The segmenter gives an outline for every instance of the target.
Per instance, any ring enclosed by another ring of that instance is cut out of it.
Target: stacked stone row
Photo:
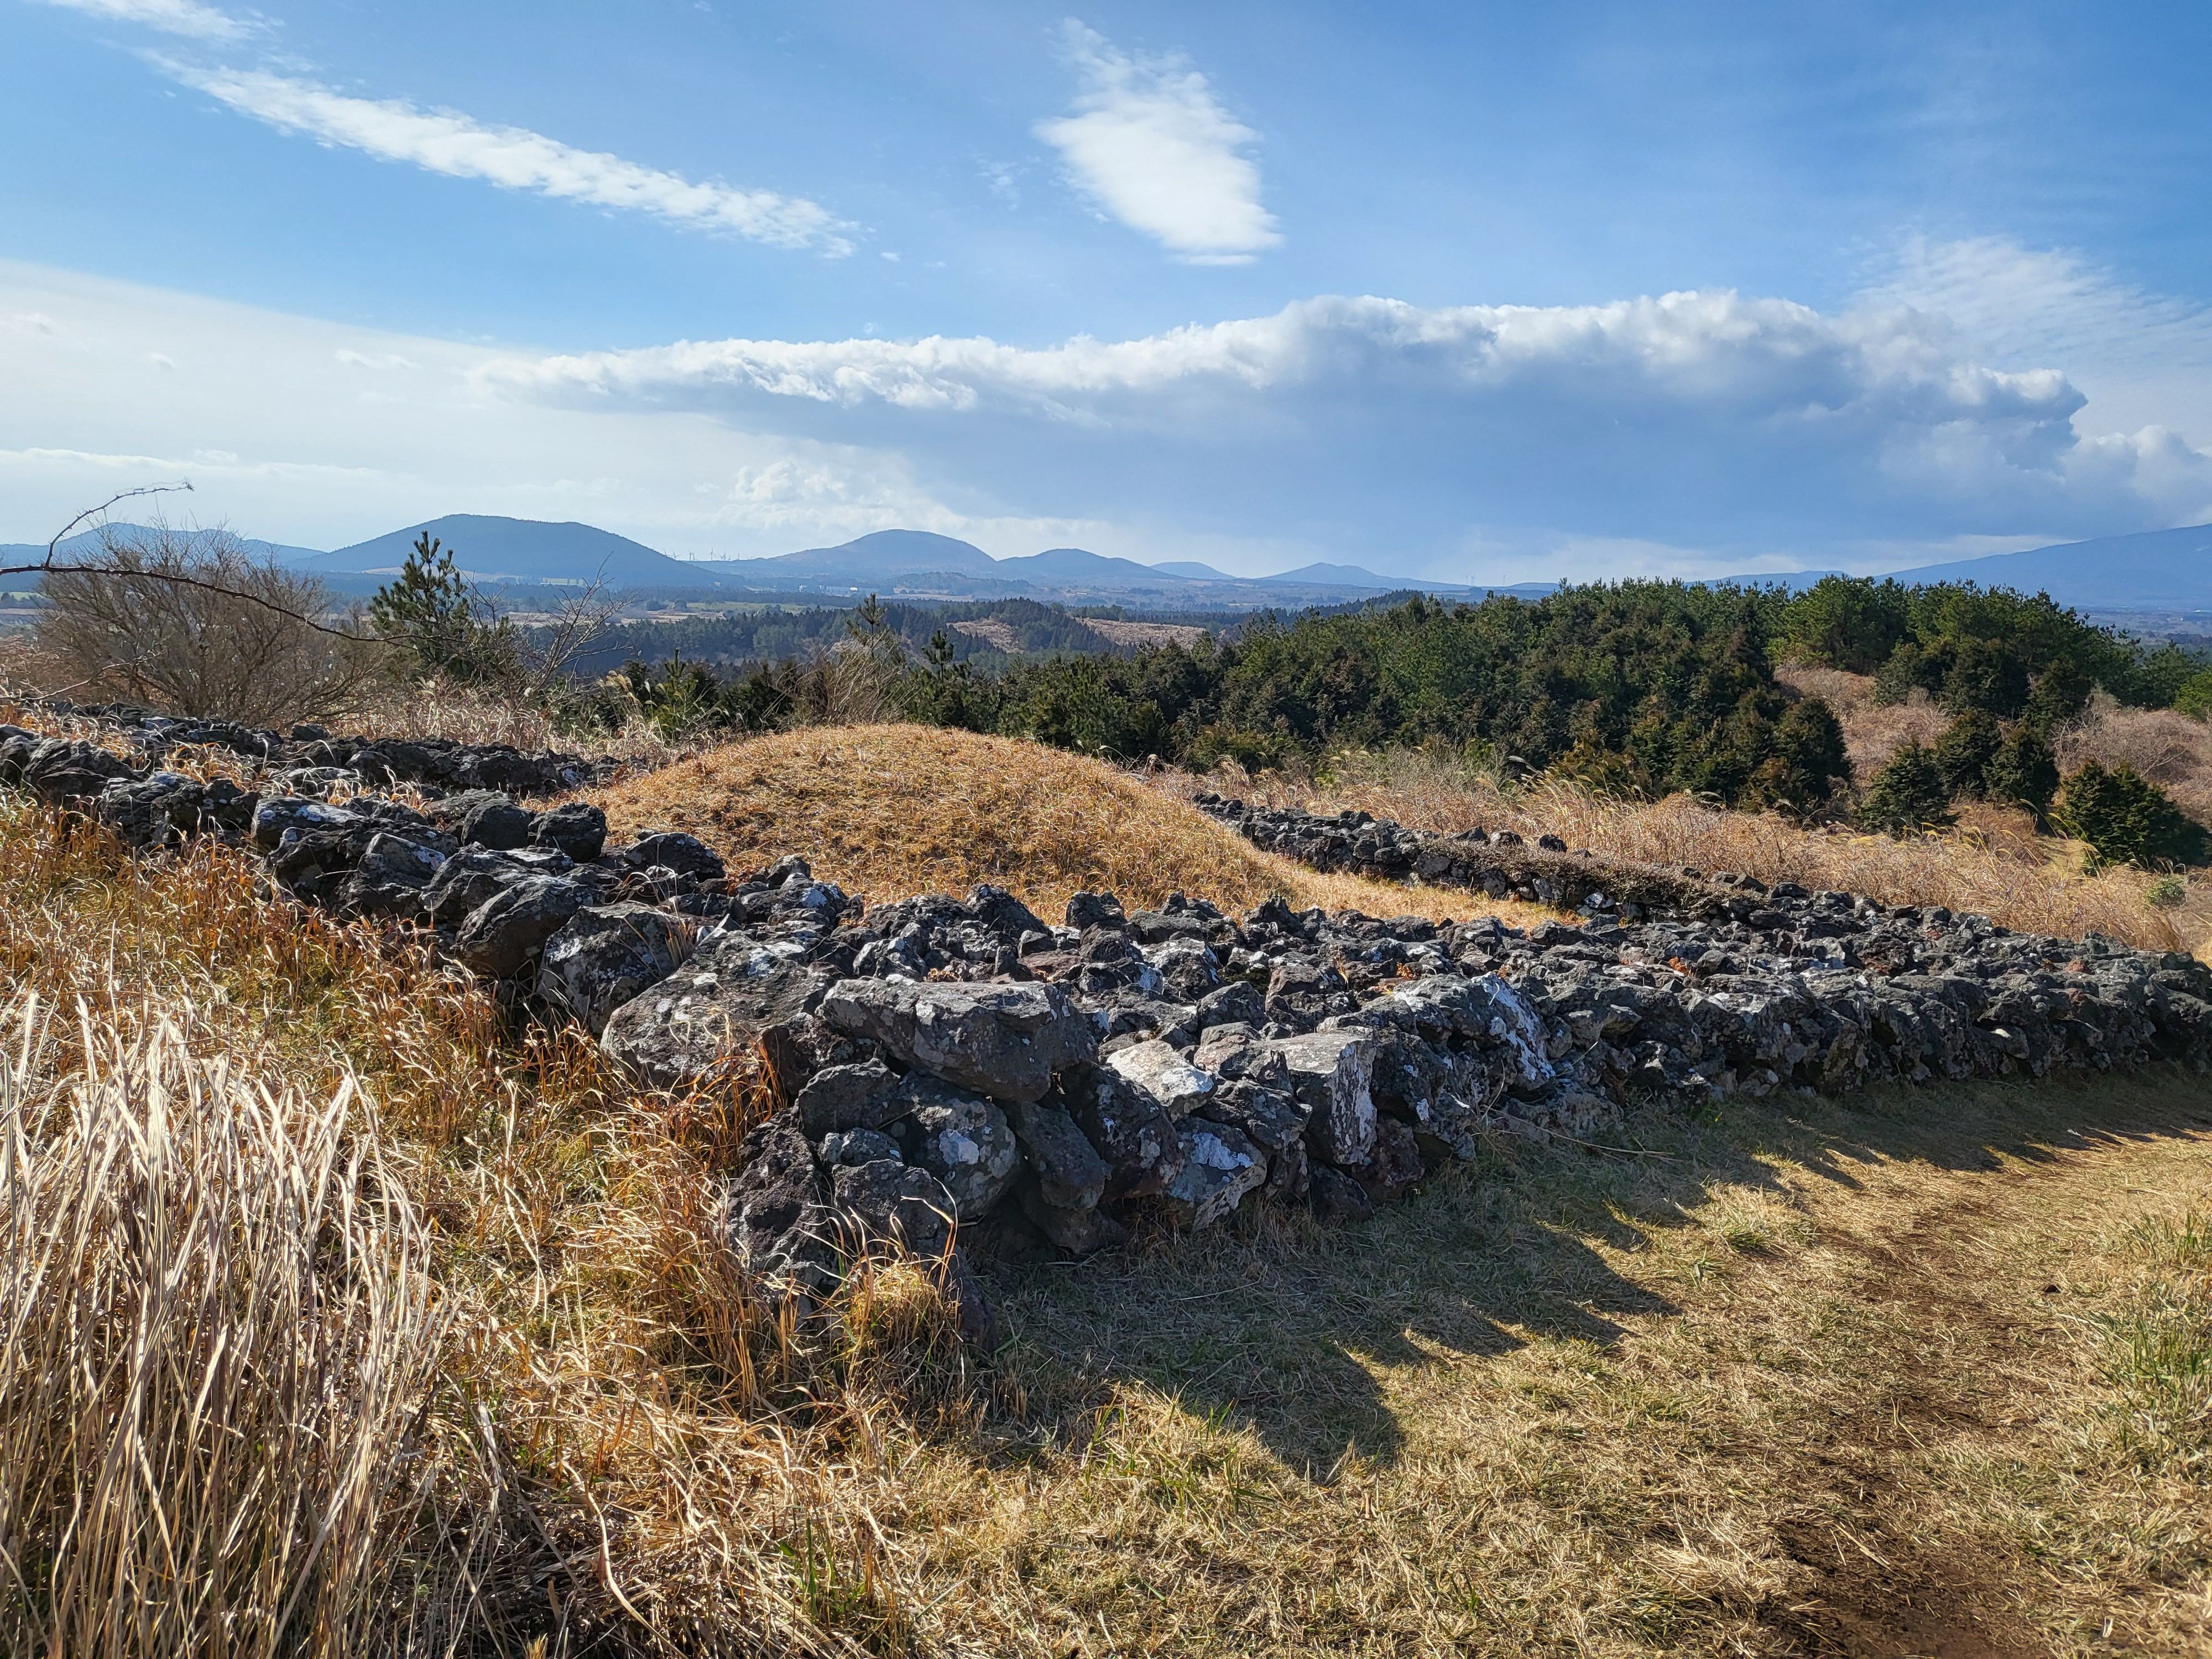
[[[759,1062],[781,1106],[751,1133],[728,1204],[732,1246],[763,1284],[807,1299],[830,1295],[854,1257],[889,1242],[943,1255],[975,1334],[988,1331],[967,1252],[1093,1251],[1146,1224],[1196,1231],[1273,1208],[1353,1220],[1500,1133],[1583,1139],[1631,1105],[2172,1060],[2203,1066],[2212,1046],[2212,972],[2188,957],[2013,933],[1983,919],[1724,875],[1630,870],[1538,846],[1578,872],[1582,925],[1383,919],[1267,903],[1238,918],[1186,896],[1131,912],[1109,894],[1079,894],[1053,925],[998,888],[863,907],[795,856],[740,876],[694,837],[670,832],[610,846],[604,816],[583,803],[534,811],[502,792],[424,788],[416,805],[365,794],[338,801],[136,771],[108,755],[0,732],[0,774],[79,806],[149,852],[210,833],[256,848],[275,889],[336,913],[419,930],[438,951],[497,984],[516,1009],[580,1022],[645,1086],[688,1091]],[[1374,846],[1433,866],[1431,841],[1375,821],[1221,813],[1332,859]],[[1522,856],[1486,841],[1482,858]]]

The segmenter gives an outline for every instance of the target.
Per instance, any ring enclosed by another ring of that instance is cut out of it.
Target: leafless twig
[[[171,483],[143,486],[118,493],[102,503],[78,514],[51,539],[43,559],[29,563],[0,564],[0,577],[24,574],[50,575],[65,574],[109,577],[190,589],[246,602],[276,612],[330,637],[351,641],[361,637],[357,631],[343,626],[335,626],[265,597],[174,571],[155,574],[129,568],[121,564],[58,563],[59,544],[80,526],[100,516],[121,501],[132,498],[193,489],[188,479]]]

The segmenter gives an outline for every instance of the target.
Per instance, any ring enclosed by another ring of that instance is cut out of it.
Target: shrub
[[[2203,864],[2212,860],[2212,836],[2174,806],[2160,788],[2124,764],[2109,769],[2092,760],[2068,778],[2052,821],[2067,834],[2088,843],[2092,864],[2125,863],[2145,866],[2159,863]]]
[[[2187,883],[2181,876],[2167,874],[2156,878],[2146,887],[2144,897],[2148,904],[2157,908],[2178,908],[2186,902],[2188,893]]]
[[[1916,830],[1948,824],[1954,820],[1948,810],[1950,794],[1932,752],[1916,741],[1908,742],[1874,775],[1859,807],[1860,822],[1897,836]]]
[[[2212,669],[2194,675],[2181,683],[2173,698],[2172,707],[2180,713],[2199,719],[2212,717]]]
[[[222,530],[190,531],[105,529],[85,567],[59,569],[44,578],[45,608],[34,637],[81,688],[170,713],[264,726],[332,716],[354,706],[373,680],[380,654],[368,641],[333,621],[329,595],[316,578],[258,560],[234,537]]]
[[[1984,793],[1990,799],[2024,805],[2040,819],[2047,815],[2060,783],[2057,760],[2042,732],[2024,722],[2004,739],[1984,771]]]
[[[1774,726],[1769,757],[1754,769],[1741,795],[1743,804],[1809,812],[1829,801],[1838,783],[1850,781],[1851,773],[1843,727],[1827,702],[1813,696],[1792,705]]]
[[[1942,735],[1932,750],[1934,762],[1951,797],[1986,793],[1988,773],[2004,740],[1996,719],[1985,711],[1972,709],[1960,715]]]

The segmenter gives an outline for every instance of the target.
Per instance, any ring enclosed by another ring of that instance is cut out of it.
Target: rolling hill
[[[287,566],[295,566],[324,556],[319,550],[242,538],[240,544],[254,557]],[[45,544],[0,544],[0,562],[10,566],[27,564],[44,559],[46,550]],[[86,531],[59,542],[57,551],[73,559],[100,551],[101,532]],[[163,532],[154,527],[123,523],[108,526],[108,530],[129,538],[152,538]]]
[[[453,514],[396,531],[301,562],[299,568],[319,575],[382,574],[398,571],[418,535],[427,532],[453,550],[458,567],[477,580],[577,583],[600,580],[614,586],[712,586],[719,585],[715,574],[611,532],[576,522],[554,523],[476,514]]]

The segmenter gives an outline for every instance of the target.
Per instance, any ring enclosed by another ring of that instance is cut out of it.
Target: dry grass
[[[736,866],[758,866],[787,852],[805,854],[818,874],[878,901],[925,891],[963,892],[979,881],[1006,885],[1051,920],[1075,890],[1114,890],[1129,904],[1157,904],[1177,890],[1239,910],[1280,892],[1294,905],[1445,918],[1494,913],[1522,922],[1550,913],[1459,892],[1322,875],[1259,851],[1195,811],[1104,763],[1030,743],[908,725],[804,729],[732,744],[593,793],[619,837],[664,828],[687,830],[723,851]]]
[[[2211,1093],[2199,1079],[2154,1078],[2025,1091],[1991,1085],[1803,1110],[1636,1127],[1633,1158],[1520,1150],[1445,1176],[1360,1233],[1328,1237],[1299,1226],[1001,1279],[1025,1413],[986,1425],[995,1468],[966,1446],[930,1448],[911,1468],[933,1528],[909,1543],[957,1650],[1024,1655],[2049,1653],[2196,1650],[2212,1632],[2202,1221]],[[2144,1237],[2183,1238],[2191,1291],[2127,1259]]]
[[[64,1057],[30,994],[21,994],[7,1024],[14,1060],[0,1077],[0,1650],[94,1656],[204,1653],[349,1655],[371,1650],[415,1589],[404,1562],[380,1546],[379,1523],[399,1510],[445,1321],[433,1302],[423,1227],[368,1142],[349,1158],[345,1135],[352,1090],[321,1100],[248,1082],[223,1059],[197,1056],[173,1024],[134,1034],[86,1024]]]
[[[1784,665],[1777,667],[1775,678],[1802,696],[1824,698],[1836,714],[1844,729],[1847,755],[1855,777],[1863,784],[1908,741],[1931,746],[1950,723],[1950,717],[1934,704],[1925,691],[1916,688],[1905,702],[1884,706],[1874,702],[1874,677],[1814,665]]]
[[[1732,812],[1681,795],[1650,804],[1603,799],[1557,781],[1517,788],[1445,759],[1402,751],[1382,757],[1344,756],[1327,784],[1271,774],[1259,779],[1165,777],[1164,786],[1182,791],[1211,787],[1326,812],[1354,806],[1423,829],[1448,833],[1474,826],[1512,829],[1529,837],[1548,831],[1609,858],[1753,874],[1760,878],[1860,893],[1892,903],[1940,903],[2025,931],[2069,938],[2094,932],[2154,950],[2187,949],[2212,932],[2212,884],[2193,880],[2185,906],[2162,910],[2148,903],[2150,875],[2121,866],[2084,874],[2079,844],[2037,837],[2026,815],[1984,805],[1967,807],[1955,832],[1904,839],[1803,827],[1778,815]]]
[[[1119,620],[1088,617],[1083,619],[1086,626],[1115,645],[1140,648],[1168,645],[1193,647],[1211,631],[1201,625]]]
[[[1505,1145],[1351,1234],[1297,1222],[1115,1252],[1079,1266],[992,1270],[1010,1346],[983,1369],[960,1353],[924,1267],[897,1262],[860,1277],[842,1318],[813,1334],[784,1328],[749,1297],[719,1239],[713,1194],[751,1100],[629,1097],[584,1042],[502,1024],[488,998],[404,947],[255,900],[249,862],[214,848],[153,864],[12,805],[0,811],[0,988],[87,1002],[95,1026],[149,1030],[171,1010],[185,1050],[327,1101],[349,1073],[378,1103],[379,1138],[356,1115],[349,1146],[381,1160],[421,1220],[445,1330],[405,1496],[379,1512],[380,1557],[424,1590],[358,1645],[494,1653],[1397,1654],[2180,1651],[2208,1634],[2203,1270],[2209,1091],[2179,1075],[1954,1089],[1637,1123],[1603,1137],[1626,1156]]]
[[[333,1100],[353,1077],[376,1108],[346,1122],[348,1157],[381,1169],[422,1221],[444,1334],[433,1376],[404,1401],[408,1486],[375,1515],[375,1559],[412,1591],[380,1599],[368,1636],[333,1636],[348,1650],[523,1652],[663,1652],[670,1642],[744,1653],[854,1653],[895,1637],[904,1614],[881,1578],[881,1536],[901,1505],[885,1449],[892,1420],[957,1420],[969,1409],[951,1312],[913,1267],[857,1276],[848,1315],[804,1338],[750,1296],[722,1245],[715,1193],[756,1101],[744,1087],[696,1097],[636,1097],[620,1086],[593,1045],[568,1030],[509,1030],[485,992],[407,945],[258,898],[252,860],[211,846],[173,860],[137,860],[106,838],[9,801],[0,804],[0,992],[76,1007],[95,1034],[174,1029],[162,1061],[176,1077],[270,1079],[198,1101],[210,1159],[222,1148],[222,1100]],[[65,1440],[75,1394],[22,1392],[19,1370],[0,1399],[5,1444]],[[157,1571],[123,1588],[189,1636],[185,1582]],[[28,1128],[30,1165],[64,1172],[86,1166],[58,1137],[76,1120],[64,1114]],[[267,1487],[226,1513],[264,1542],[285,1516]],[[152,1653],[223,1650],[221,1644],[149,1640],[134,1631],[76,1650]],[[145,1296],[160,1257],[143,1254],[112,1267],[110,1280]],[[95,1075],[57,1047],[54,1090],[97,1092]],[[254,1407],[294,1410],[266,1365],[244,1388]],[[181,1514],[229,1489],[167,1482]],[[48,1208],[6,1217],[17,1239],[41,1226]],[[171,1260],[203,1274],[228,1261],[205,1250]],[[173,1348],[213,1335],[198,1322],[167,1334]],[[331,1357],[344,1329],[299,1334]],[[33,1627],[47,1612],[20,1602],[5,1615]],[[255,1170],[268,1174],[289,1153],[272,1142]],[[319,1272],[343,1238],[325,1226]],[[329,1146],[303,1133],[299,1158]],[[76,1273],[106,1260],[78,1250]]]
[[[2160,786],[2181,809],[2199,822],[2212,825],[2212,725],[2174,711],[2124,708],[2100,691],[2080,718],[2055,733],[2054,749],[2063,771],[2069,773],[2093,758],[2109,768],[2124,764]]]

